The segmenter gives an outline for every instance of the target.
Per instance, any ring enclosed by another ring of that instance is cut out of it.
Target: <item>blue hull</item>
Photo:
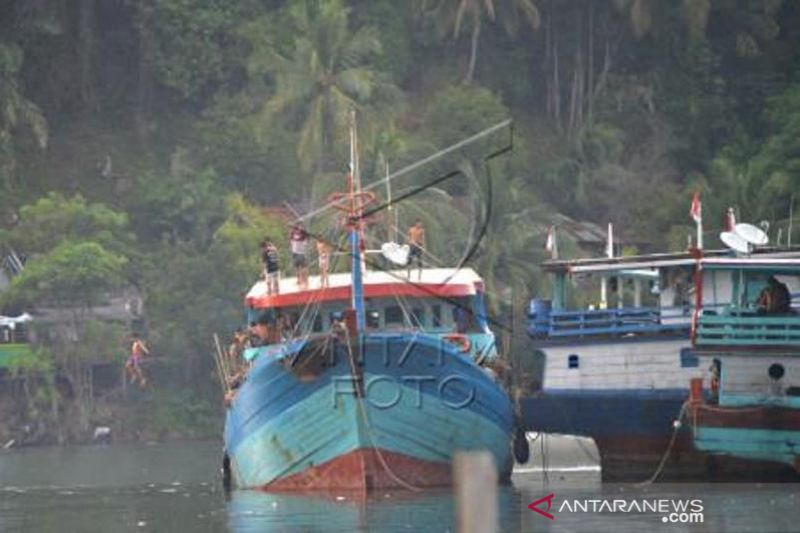
[[[260,355],[228,411],[225,432],[225,446],[236,486],[282,489],[348,488],[393,487],[448,484],[450,463],[456,450],[488,450],[493,454],[501,477],[507,477],[511,469],[510,445],[514,412],[507,395],[483,370],[448,343],[441,343],[437,337],[375,334],[362,339],[361,352],[349,350],[345,342],[310,341],[297,352],[276,356]]]
[[[674,424],[688,395],[688,389],[613,389],[609,390],[579,390],[549,391],[522,400],[524,426],[538,431],[591,437],[598,447],[604,480],[623,481],[643,481],[653,475],[668,448],[675,429]],[[689,431],[684,427],[679,430],[659,479],[692,479],[706,476],[708,472],[707,459],[693,448]]]

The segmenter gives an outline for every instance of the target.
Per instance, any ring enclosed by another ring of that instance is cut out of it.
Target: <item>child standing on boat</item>
[[[267,295],[279,294],[279,257],[278,250],[270,240],[264,240],[261,244],[262,260],[264,264],[264,278],[267,285]]]
[[[419,270],[419,279],[421,279],[423,265],[422,260],[422,252],[425,245],[425,232],[423,224],[421,220],[417,219],[413,225],[409,228],[407,237],[410,248],[408,259],[408,275],[410,278],[410,273],[414,260],[416,260]]]
[[[307,274],[307,263],[306,256],[309,237],[302,224],[296,224],[292,229],[290,233],[290,241],[293,263],[296,273],[298,285],[302,288],[307,288],[308,283]]]
[[[317,242],[318,262],[320,274],[320,285],[323,289],[329,286],[329,280],[328,276],[330,265],[330,259],[332,248],[330,244],[322,240],[318,240]]]

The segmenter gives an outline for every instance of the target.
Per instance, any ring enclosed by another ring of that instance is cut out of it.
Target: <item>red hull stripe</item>
[[[464,284],[416,284],[412,282],[404,283],[364,284],[364,294],[365,298],[401,296],[406,297],[457,297],[474,295],[476,290],[474,285]],[[316,289],[269,296],[249,297],[246,300],[247,305],[253,308],[267,308],[303,305],[310,301],[320,302],[348,300],[351,296],[350,286],[342,286],[322,289]]]
[[[303,471],[272,482],[262,488],[269,491],[285,491],[326,490],[334,489],[352,491],[368,491],[374,489],[402,489],[412,487],[433,487],[451,485],[451,469],[449,463],[435,463],[384,450],[366,449],[361,448],[322,464],[311,467]]]
[[[788,408],[774,407],[752,407],[730,408],[700,405],[694,409],[694,423],[699,426],[710,427],[782,430],[796,431],[800,430],[800,410]]]

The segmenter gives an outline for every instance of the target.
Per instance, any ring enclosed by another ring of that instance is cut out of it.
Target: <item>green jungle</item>
[[[694,225],[688,214],[692,194],[701,192],[709,246],[714,248],[728,206],[743,220],[770,223],[786,244],[800,175],[800,2],[771,0],[241,0],[0,0],[0,252],[24,258],[25,266],[0,289],[0,315],[49,310],[56,320],[31,323],[36,338],[26,347],[0,355],[0,443],[86,442],[96,426],[109,426],[119,438],[149,440],[211,436],[220,431],[223,408],[212,357],[214,332],[226,342],[244,319],[243,296],[261,272],[259,242],[266,237],[278,242],[283,264],[289,265],[285,206],[305,213],[324,204],[328,193],[345,187],[351,110],[357,112],[363,183],[381,180],[385,167],[403,168],[506,119],[513,118],[513,150],[491,162],[492,214],[470,263],[485,278],[494,314],[523,317],[529,298],[550,289],[537,265],[549,258],[543,244],[549,227],[564,220],[614,225],[626,253],[684,250]],[[459,256],[473,213],[458,206],[475,190],[461,183],[449,183],[401,201],[396,209],[400,229],[422,218],[432,254],[448,259]],[[125,386],[122,370],[134,331],[150,345],[147,388]],[[124,294],[137,310],[134,320],[104,319],[91,311],[108,302],[109,294]],[[559,234],[561,258],[593,254],[566,233]],[[409,183],[432,178],[433,168],[420,170]]]

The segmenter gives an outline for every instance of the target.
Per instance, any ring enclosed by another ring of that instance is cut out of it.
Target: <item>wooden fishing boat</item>
[[[501,479],[508,479],[513,464],[511,443],[514,432],[514,411],[508,395],[492,367],[498,358],[494,335],[490,329],[484,305],[484,287],[481,278],[470,268],[425,268],[409,277],[406,270],[367,270],[363,239],[365,228],[362,215],[369,195],[360,191],[353,148],[347,194],[334,196],[333,201],[345,207],[349,271],[330,275],[328,287],[322,287],[318,276],[311,276],[306,287],[295,278],[280,279],[279,291],[271,295],[264,280],[256,283],[245,297],[250,321],[265,320],[293,324],[292,332],[279,341],[245,351],[251,368],[228,407],[224,435],[226,469],[235,486],[271,490],[368,490],[376,488],[415,488],[448,485],[451,481],[451,462],[456,451],[481,450],[491,451]]]

